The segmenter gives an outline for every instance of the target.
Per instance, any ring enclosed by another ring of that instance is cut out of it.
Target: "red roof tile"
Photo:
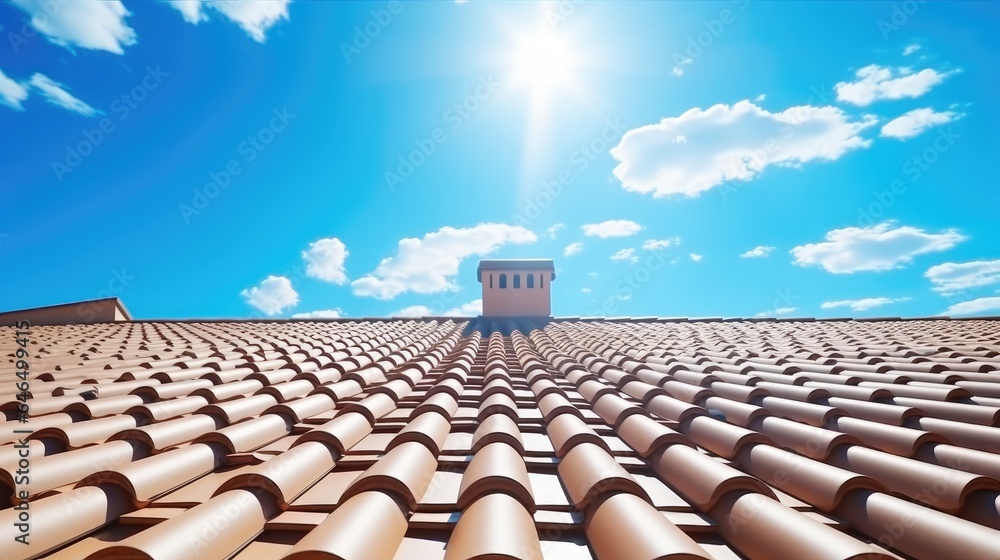
[[[31,420],[18,423],[13,354],[7,352],[0,373],[0,505],[0,558],[212,558],[467,559],[476,558],[607,559],[1000,558],[1000,331],[995,320],[775,321],[663,321],[643,320],[462,321],[438,320],[342,320],[326,322],[149,322],[37,327],[32,330]],[[31,545],[17,544],[16,491],[30,491]],[[17,481],[21,429],[29,429],[30,482]]]

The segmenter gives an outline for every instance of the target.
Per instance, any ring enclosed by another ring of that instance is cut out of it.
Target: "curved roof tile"
[[[407,527],[407,517],[397,502],[388,495],[375,490],[355,495],[343,503],[319,525],[300,540],[283,556],[281,560],[308,560],[316,558],[324,558],[348,560],[392,560],[404,537]]]
[[[459,491],[458,506],[462,509],[486,495],[498,492],[506,494],[519,501],[525,509],[533,513],[536,507],[525,463],[518,451],[505,443],[499,442],[486,445],[476,452],[464,473]]]
[[[682,560],[714,560],[713,556],[643,499],[628,493],[619,493],[611,496],[601,502],[587,518],[584,524],[585,532],[598,560],[613,560],[619,558],[642,560],[675,559]]]
[[[11,498],[21,451],[31,454],[31,544],[14,552],[41,558],[167,557],[184,554],[180,533],[203,530],[220,515],[234,515],[232,525],[201,549],[207,556],[326,558],[497,558],[541,554],[571,558],[707,558],[861,558],[896,554],[909,558],[995,558],[1000,535],[1000,333],[995,320],[770,321],[633,318],[556,318],[547,322],[380,319],[320,321],[160,321],[32,328],[37,354],[30,422],[17,422],[14,394],[0,394],[0,498]],[[13,539],[17,509],[0,509],[0,538]],[[232,510],[238,496],[253,498],[247,511]],[[0,361],[0,381],[13,375],[12,363]]]
[[[465,507],[449,539],[444,560],[453,560],[499,558],[543,558],[542,552],[537,532],[531,514],[524,508],[524,503],[505,493],[490,493],[479,498]]]

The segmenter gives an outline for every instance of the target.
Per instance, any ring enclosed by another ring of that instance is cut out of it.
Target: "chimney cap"
[[[555,272],[553,260],[546,258],[521,258],[517,259],[493,259],[481,260],[477,269],[477,281],[482,282],[482,270],[535,270],[548,271],[552,272],[552,280],[555,280]]]

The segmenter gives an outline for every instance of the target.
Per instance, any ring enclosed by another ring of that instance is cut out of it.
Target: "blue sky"
[[[118,295],[137,318],[344,316],[478,314],[481,303],[474,270],[480,258],[552,257],[559,273],[553,288],[553,314],[627,316],[894,316],[1000,314],[999,199],[996,168],[1000,52],[994,46],[1000,11],[993,3],[575,2],[103,2],[0,2],[0,124],[3,146],[0,266],[6,271],[0,310]]]

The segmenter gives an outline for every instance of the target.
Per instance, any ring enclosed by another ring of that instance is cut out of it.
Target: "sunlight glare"
[[[602,61],[600,52],[594,53],[592,40],[583,40],[594,36],[581,27],[585,20],[578,19],[572,25],[563,25],[557,28],[547,18],[549,6],[545,3],[534,26],[519,22],[504,22],[504,30],[509,42],[498,53],[502,58],[504,81],[508,93],[518,98],[520,116],[525,120],[525,137],[522,145],[521,176],[519,181],[518,196],[526,197],[530,189],[537,187],[539,178],[553,157],[552,148],[558,140],[554,134],[558,123],[567,118],[576,118],[582,111],[591,112],[596,103],[588,83],[595,69]]]
[[[569,44],[559,36],[547,31],[542,31],[533,35],[521,37],[518,41],[512,56],[513,83],[519,87],[527,89],[533,94],[546,93],[558,88],[565,88],[571,86],[578,66],[578,58]]]

